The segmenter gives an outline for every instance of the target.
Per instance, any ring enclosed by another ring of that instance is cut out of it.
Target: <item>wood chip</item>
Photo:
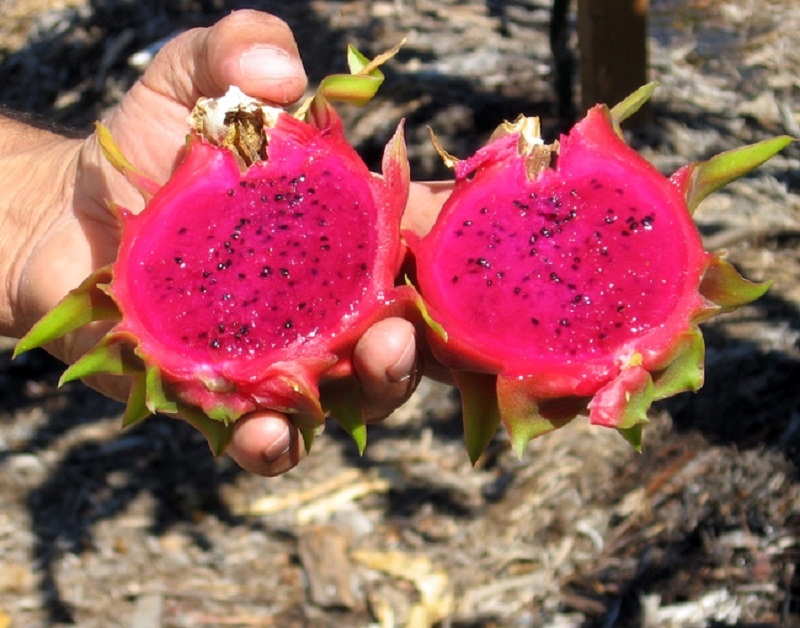
[[[355,570],[348,554],[349,538],[339,527],[328,525],[317,525],[304,528],[298,538],[298,553],[309,582],[309,590],[312,603],[323,608],[341,608],[352,609],[363,604],[357,598],[354,592],[354,580]]]

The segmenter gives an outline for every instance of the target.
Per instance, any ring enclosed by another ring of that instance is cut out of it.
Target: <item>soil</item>
[[[764,167],[707,200],[696,214],[709,247],[724,249],[749,278],[776,280],[765,299],[706,325],[707,381],[703,390],[654,407],[640,455],[614,433],[578,422],[533,442],[520,460],[500,433],[474,469],[464,453],[456,396],[446,387],[425,381],[409,403],[372,431],[365,456],[333,425],[298,468],[274,480],[247,475],[226,459],[213,459],[199,435],[181,422],[158,417],[121,432],[119,407],[78,383],[56,388],[62,366],[40,351],[10,361],[13,340],[0,339],[0,626],[165,627],[212,626],[441,626],[447,627],[610,626],[800,626],[800,352],[800,150],[794,145]],[[550,138],[562,127],[552,87],[553,70],[548,41],[549,3],[541,1],[376,0],[251,3],[286,19],[294,29],[311,78],[344,68],[337,51],[351,41],[370,56],[409,36],[378,98],[365,109],[345,112],[352,139],[373,165],[396,120],[406,116],[412,162],[416,178],[447,177],[427,137],[430,124],[451,153],[464,156],[481,144],[500,119],[539,114]],[[654,100],[652,124],[631,135],[630,140],[664,172],[716,152],[786,132],[800,137],[800,7],[792,0],[650,0],[650,74],[661,83]],[[6,0],[0,4],[0,102],[84,134],[137,78],[154,46],[182,29],[211,23],[239,3],[205,0],[173,2],[105,0]]]

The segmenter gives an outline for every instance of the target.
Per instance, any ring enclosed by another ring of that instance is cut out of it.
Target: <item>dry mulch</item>
[[[61,367],[41,352],[10,361],[11,340],[0,340],[0,626],[436,626],[791,626],[800,624],[800,481],[800,362],[799,149],[792,147],[768,165],[705,202],[697,216],[710,247],[729,249],[729,256],[750,278],[777,280],[767,298],[706,326],[708,374],[704,390],[654,407],[642,455],[632,452],[616,434],[577,423],[533,443],[520,461],[501,433],[475,469],[463,451],[456,396],[446,387],[425,382],[410,403],[372,432],[364,458],[334,425],[299,468],[275,480],[248,476],[226,459],[213,460],[199,436],[182,423],[159,418],[127,431],[119,431],[120,407],[78,384],[55,388]],[[549,4],[544,2],[402,1],[258,3],[292,23],[311,77],[343,68],[331,53],[351,41],[371,55],[410,35],[378,99],[364,110],[346,112],[351,136],[365,156],[374,162],[398,117],[407,117],[412,161],[417,178],[446,176],[426,137],[429,124],[452,153],[465,156],[482,142],[499,119],[538,113],[548,133],[557,131],[547,35]],[[630,139],[664,171],[723,150],[784,132],[799,135],[800,8],[791,0],[651,1],[650,40],[652,76],[662,82],[654,103],[654,124]],[[0,101],[84,132],[127,88],[147,61],[148,47],[184,28],[209,23],[237,5],[214,0],[175,3],[69,0],[7,0],[0,5]]]

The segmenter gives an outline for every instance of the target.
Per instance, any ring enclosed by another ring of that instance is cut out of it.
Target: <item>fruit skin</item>
[[[455,188],[429,234],[404,233],[415,259],[419,307],[429,326],[427,336],[435,357],[450,370],[461,392],[467,449],[474,462],[503,422],[519,455],[531,438],[555,429],[585,412],[592,423],[616,428],[638,449],[651,402],[684,391],[699,389],[703,380],[703,342],[698,323],[760,297],[770,285],[747,282],[720,256],[705,252],[690,213],[707,194],[760,164],[792,141],[784,136],[686,166],[667,179],[624,142],[618,124],[645,102],[656,85],[650,84],[612,109],[598,104],[560,142],[548,147],[538,138],[538,120],[524,118],[502,125],[490,143],[462,162],[439,150],[455,171]]]
[[[320,392],[320,385],[353,375],[352,349],[368,327],[380,319],[410,312],[411,290],[393,285],[405,252],[398,232],[408,193],[409,175],[401,122],[386,148],[382,176],[372,175],[345,137],[342,122],[325,97],[365,102],[382,78],[375,65],[351,48],[350,63],[354,76],[329,76],[318,95],[303,105],[296,117],[252,100],[234,89],[220,100],[201,100],[191,121],[197,130],[188,135],[185,156],[170,179],[163,187],[148,180],[119,152],[106,128],[96,129],[107,159],[138,188],[148,202],[140,215],[111,205],[123,228],[116,262],[95,272],[37,324],[18,344],[16,354],[42,345],[92,321],[105,320],[116,323],[97,345],[64,373],[62,383],[100,373],[131,375],[134,380],[123,423],[128,426],[155,412],[180,413],[203,432],[215,453],[222,452],[230,439],[233,423],[244,414],[263,407],[287,413],[302,431],[308,448],[330,410],[363,450],[366,441],[365,422],[351,385],[341,381],[350,394]],[[283,295],[258,293],[253,286],[280,273],[293,277]],[[235,336],[220,330],[243,317],[248,321]],[[311,323],[289,324],[314,308],[320,313]],[[314,295],[323,288],[312,283],[316,274],[327,277],[326,295]],[[334,229],[326,231],[319,207],[327,208]],[[292,187],[294,195],[289,202],[274,190]],[[321,249],[333,250],[334,260],[325,259]],[[237,304],[239,311],[226,310],[228,302]],[[275,238],[254,237],[269,230]],[[242,196],[246,206],[234,206]],[[245,235],[253,242],[244,247]]]

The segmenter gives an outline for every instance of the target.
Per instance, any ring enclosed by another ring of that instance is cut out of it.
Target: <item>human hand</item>
[[[283,22],[262,12],[246,11],[233,13],[209,29],[192,29],[167,44],[105,122],[122,152],[152,180],[164,182],[175,167],[185,140],[187,116],[198,96],[219,96],[233,83],[255,97],[277,105],[289,105],[301,97],[307,82],[292,34]],[[66,292],[94,270],[114,260],[119,240],[119,225],[105,205],[108,198],[133,211],[140,211],[144,202],[131,185],[104,160],[95,135],[82,142],[61,141],[58,157],[67,187],[60,190],[61,202],[52,201],[23,250],[16,277],[17,332],[22,332],[59,301]],[[407,398],[416,383],[416,346],[413,324],[397,318],[382,321],[367,331],[355,348],[354,363],[369,418],[383,418]],[[264,475],[276,475],[293,467],[302,456],[302,440],[286,416],[270,411],[260,411],[239,419],[228,452],[244,469]],[[74,333],[47,348],[70,364],[97,342],[105,330],[96,325]],[[97,378],[90,383],[109,396],[125,399],[127,382],[120,378]]]

